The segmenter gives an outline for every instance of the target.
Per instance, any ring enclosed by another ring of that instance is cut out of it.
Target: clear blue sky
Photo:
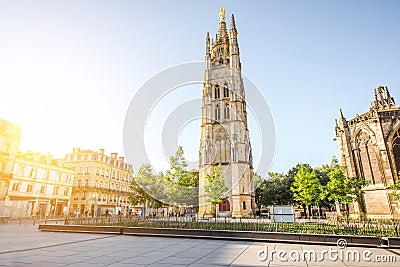
[[[284,172],[300,162],[307,162],[314,166],[329,162],[332,156],[337,155],[337,146],[334,141],[334,118],[338,117],[338,109],[342,107],[346,117],[351,118],[356,114],[367,111],[373,96],[373,89],[379,85],[388,86],[395,99],[400,104],[400,15],[400,1],[161,1],[3,1],[0,5],[0,117],[19,124],[23,127],[21,149],[33,149],[61,156],[76,146],[93,149],[104,147],[109,152],[123,150],[122,131],[126,110],[136,90],[150,77],[168,67],[185,62],[204,60],[204,41],[207,30],[213,35],[217,32],[219,7],[224,5],[228,15],[234,12],[238,29],[243,72],[255,82],[267,98],[274,116],[277,138],[275,159],[271,171]]]

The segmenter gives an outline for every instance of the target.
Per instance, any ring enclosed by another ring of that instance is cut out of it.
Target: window
[[[18,182],[17,182],[13,184],[12,191],[17,191],[15,192],[19,191],[20,187],[20,183]]]
[[[18,176],[24,176],[24,166],[21,166],[19,167],[17,172]]]
[[[376,184],[382,183],[381,176],[377,167],[378,165],[378,159],[375,150],[374,145],[371,140],[371,136],[368,133],[362,132],[357,136],[357,143],[358,153],[357,157],[358,159],[360,172],[362,177],[367,180],[371,181],[371,184]]]
[[[27,189],[27,191],[25,192],[32,193],[33,191],[34,185],[32,184],[28,184]]]
[[[243,210],[246,210],[246,203],[247,202],[243,201]]]
[[[225,106],[224,111],[224,117],[225,119],[229,119],[230,117],[230,110],[228,102]]]
[[[222,201],[219,205],[219,211],[230,211],[230,205],[229,201],[225,199],[225,200]]]
[[[69,188],[65,188],[64,191],[64,196],[68,196],[69,194]]]
[[[41,194],[45,194],[46,190],[46,186],[44,185],[42,185],[40,191]]]
[[[225,84],[224,87],[224,98],[229,98],[229,90],[227,84]]]
[[[215,110],[215,120],[218,120],[216,121],[220,120],[220,106],[221,105],[217,104]]]
[[[220,99],[220,89],[218,85],[216,85],[214,91],[215,100],[216,99]]]
[[[3,153],[8,154],[9,154],[10,147],[10,143],[5,143],[3,149]]]
[[[394,139],[393,140],[392,149],[393,147],[393,153],[395,161],[395,165],[397,169],[397,173],[399,173],[400,171],[400,130],[398,130],[396,134]]]
[[[59,191],[59,186],[54,186],[53,193],[53,195],[58,195]]]

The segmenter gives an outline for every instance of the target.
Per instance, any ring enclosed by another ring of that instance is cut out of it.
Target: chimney
[[[117,159],[118,155],[118,153],[111,153],[111,158],[113,159]]]
[[[105,149],[101,148],[103,149],[99,149],[99,154],[100,154],[104,155],[105,151]]]
[[[119,157],[119,161],[124,162],[124,157]]]

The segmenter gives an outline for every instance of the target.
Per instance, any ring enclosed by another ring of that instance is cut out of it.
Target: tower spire
[[[236,27],[234,15],[232,14],[231,18],[230,29],[230,40],[229,38],[230,46],[230,58],[231,56],[230,65],[231,69],[241,70],[241,65],[239,55],[239,49],[237,37],[238,33]]]
[[[221,7],[220,10],[219,17],[220,15],[219,27],[217,36],[216,41],[218,43],[225,43],[229,42],[229,37],[227,31],[225,17],[225,12],[226,12],[224,7]]]
[[[231,19],[230,28],[232,32],[232,30],[236,32],[237,32],[236,25],[235,21],[234,14],[231,15]]]

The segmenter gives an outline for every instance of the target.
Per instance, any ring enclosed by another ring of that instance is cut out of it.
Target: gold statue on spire
[[[225,15],[226,11],[224,7],[222,7],[221,6],[219,15],[220,17],[220,22],[225,22]]]

